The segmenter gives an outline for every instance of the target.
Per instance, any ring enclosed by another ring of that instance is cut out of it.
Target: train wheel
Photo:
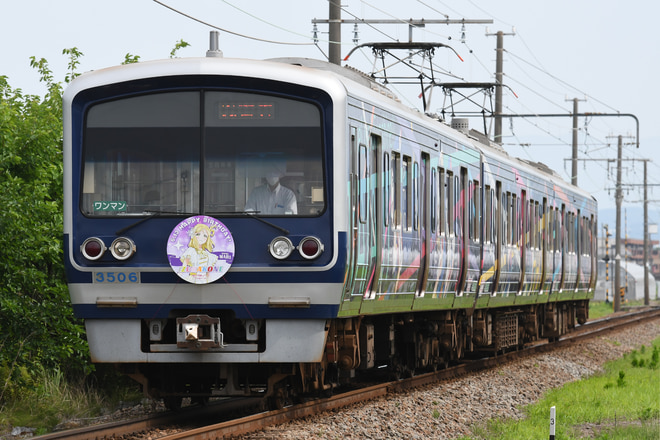
[[[209,397],[207,396],[198,396],[191,399],[191,403],[200,405],[201,406],[207,406],[209,401]]]
[[[393,380],[397,381],[403,379],[404,375],[405,369],[401,363],[399,362],[397,358],[392,358],[391,363],[389,367],[389,377]]]
[[[275,391],[272,396],[267,398],[267,403],[268,407],[272,410],[277,410],[282,409],[286,406],[292,403],[292,394],[286,384],[281,384]]]
[[[180,396],[168,396],[163,399],[163,401],[165,406],[168,410],[173,411],[177,411],[181,409],[182,401],[182,397]]]
[[[456,332],[456,343],[455,352],[456,360],[461,360],[464,356],[465,337],[464,333],[463,328],[460,322],[456,322],[455,326]]]

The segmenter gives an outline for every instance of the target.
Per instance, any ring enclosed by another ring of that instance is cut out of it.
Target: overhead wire
[[[613,111],[619,113],[618,110],[603,102],[583,91],[552,74],[546,70],[539,67],[508,50],[507,53],[534,68],[560,83],[570,88],[575,91],[579,92],[581,95],[586,96]]]
[[[222,0],[222,2],[233,8],[250,17],[254,19],[263,23],[292,34],[308,39],[310,38],[309,35],[304,35],[293,31],[289,28],[284,27],[263,19],[237,6],[226,0]]]
[[[542,86],[547,90],[551,91],[548,87],[535,80],[520,64],[520,62],[542,73],[562,85],[587,97],[592,101],[618,113],[618,110],[552,74],[541,64],[518,30],[517,34],[525,47],[534,59],[535,63],[530,62],[521,56],[509,50],[505,52],[510,55],[512,61],[520,70],[537,84]],[[158,4],[174,12],[194,21],[229,34],[248,39],[272,44],[298,46],[307,46],[316,45],[316,42],[290,42],[265,39],[243,34],[206,22],[166,4],[160,0],[153,0]],[[300,34],[266,20],[239,7],[227,0],[222,0],[225,4],[256,20],[292,34],[311,40],[310,36]],[[585,147],[584,154],[590,157],[601,150],[610,148],[606,147],[594,149],[588,146],[610,145],[587,132],[585,127],[583,144]],[[507,75],[508,79],[514,82],[548,102],[569,113],[571,112],[540,93],[517,78]],[[370,28],[393,41],[399,40],[353,14],[347,7],[341,6],[342,11],[358,20],[362,20]],[[397,17],[365,0],[361,0],[362,4],[388,16],[398,20],[403,24],[411,25],[409,20],[398,19]],[[483,70],[491,74],[486,65],[467,43],[463,43],[469,51],[473,59],[477,61]],[[461,80],[465,80],[460,76],[433,62],[432,66],[443,74]],[[536,124],[526,120],[527,123],[532,125],[559,141],[561,145],[569,145],[564,140]],[[418,0],[421,5],[448,19],[449,15],[438,10],[426,2]],[[489,16],[501,22],[507,24],[470,0],[472,5]],[[439,36],[443,38],[451,39],[451,37],[425,29],[425,33]],[[459,16],[462,15],[441,1],[437,2]],[[660,164],[651,162],[653,169],[660,169]],[[521,144],[517,134],[513,133],[514,138]],[[411,61],[410,65],[419,67],[421,66]],[[516,113],[512,108],[506,106],[512,113]],[[589,144],[587,140],[595,140],[595,143]],[[404,100],[406,95],[402,94]],[[334,2],[337,0],[328,0]]]
[[[522,68],[516,61],[520,60],[524,62],[552,78],[554,81],[563,86],[578,91],[585,96],[589,96],[593,100],[617,112],[618,110],[591,96],[562,80],[554,75],[550,74],[541,61],[539,60],[534,51],[531,50],[524,37],[519,30],[514,31],[536,63],[535,65],[525,60],[520,56],[507,50],[504,50],[512,56],[511,61],[515,63],[520,70],[526,74],[536,83],[548,90],[551,90],[544,84],[542,84],[537,81]],[[505,21],[500,18],[495,16],[490,12],[486,10],[471,0],[468,1],[476,8],[488,16],[513,28],[512,24]],[[552,104],[563,109],[562,105],[554,103]],[[516,81],[524,87],[526,87],[522,81]],[[547,102],[552,102],[549,98],[543,97]],[[533,90],[537,95],[542,96],[534,90]],[[508,78],[513,79],[509,74]]]
[[[197,18],[189,14],[183,12],[171,6],[170,6],[159,0],[152,0],[160,5],[177,13],[187,18],[209,27],[225,32],[229,34],[248,39],[256,41],[264,42],[274,44],[284,45],[301,46],[312,46],[316,44],[312,42],[307,43],[285,42],[266,39],[259,38],[235,32],[212,24]]]
[[[359,17],[351,12],[346,8],[339,3],[334,0],[327,0],[332,3],[339,6],[342,11],[347,13],[355,19],[360,21],[364,24],[371,28],[375,31],[392,40],[393,41],[398,41],[398,39],[389,35],[383,31],[374,26],[363,18]],[[366,2],[361,2],[364,3]]]

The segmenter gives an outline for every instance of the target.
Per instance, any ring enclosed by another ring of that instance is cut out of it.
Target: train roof
[[[405,113],[427,127],[435,131],[441,130],[443,134],[472,147],[485,156],[528,169],[531,173],[540,173],[545,175],[558,185],[586,195],[587,193],[565,181],[561,176],[544,164],[511,156],[499,145],[489,140],[487,136],[473,129],[463,130],[452,128],[450,124],[436,116],[427,114],[403,105],[397,96],[389,89],[376,81],[369,75],[351,67],[333,64],[325,61],[307,58],[289,57],[263,60],[201,57],[197,58],[182,58],[148,61],[102,69],[84,74],[76,78],[67,88],[64,95],[65,101],[70,99],[81,90],[114,82],[119,82],[162,75],[217,74],[219,65],[223,74],[239,74],[243,69],[257,71],[265,78],[286,77],[290,80],[311,85],[309,76],[302,70],[291,70],[294,66],[326,72],[337,81],[333,86],[329,81],[326,85],[333,88],[341,83],[346,91],[356,93],[360,96],[372,99],[395,112]],[[260,68],[265,62],[272,63],[269,69]],[[371,95],[358,91],[366,89],[371,90]],[[282,69],[275,68],[278,64]]]
[[[395,94],[383,85],[377,82],[369,75],[349,66],[342,66],[319,60],[307,58],[287,57],[264,60],[268,61],[289,64],[329,72],[365,87],[391,100],[391,104],[434,125],[453,129],[452,136],[464,136],[463,142],[468,144],[486,156],[505,162],[526,168],[532,172],[543,174],[557,185],[571,190],[584,196],[595,200],[590,194],[566,181],[561,175],[544,163],[511,156],[501,145],[491,141],[485,134],[473,129],[458,129],[434,115],[426,114],[404,106]]]

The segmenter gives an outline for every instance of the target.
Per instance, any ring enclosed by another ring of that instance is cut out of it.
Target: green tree
[[[66,372],[84,369],[89,365],[83,327],[73,316],[64,275],[62,248],[62,84],[55,82],[46,60],[31,57],[31,66],[38,70],[48,89],[44,97],[23,94],[20,89],[11,89],[5,76],[0,76],[0,361],[0,403],[29,384],[40,367],[59,368]],[[76,76],[75,71],[80,53],[74,48],[63,53],[70,55],[69,72],[66,77],[66,83]]]
[[[26,387],[33,387],[44,371],[57,371],[73,374],[88,373],[92,368],[82,323],[74,317],[65,278],[63,260],[63,165],[62,84],[55,80],[46,60],[31,57],[30,65],[39,72],[41,81],[48,87],[44,97],[23,94],[21,90],[10,87],[6,76],[0,76],[0,406],[20,393]],[[69,59],[64,82],[68,83],[78,76],[77,70],[82,53],[76,47],[62,51]],[[187,47],[189,43],[179,40],[170,54],[173,58],[179,49]],[[126,53],[124,64],[137,63],[140,57]]]

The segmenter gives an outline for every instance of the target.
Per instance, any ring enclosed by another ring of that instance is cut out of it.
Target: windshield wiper
[[[290,231],[282,227],[268,221],[257,215],[261,212],[259,211],[228,211],[226,212],[215,212],[207,213],[207,215],[238,215],[247,216],[259,221],[278,230],[285,235],[289,235]]]
[[[164,214],[173,215],[195,215],[191,213],[178,212],[170,211],[165,211],[145,210],[144,213],[148,213],[147,216],[121,229],[116,231],[116,235],[122,235],[127,231],[145,222],[150,219]]]
[[[258,216],[259,211],[228,211],[226,212],[216,212],[206,213],[206,215],[228,215],[232,214],[237,215],[248,216],[257,220],[280,231],[285,235],[289,235],[290,231],[282,227],[272,223]],[[196,215],[191,213],[168,211],[161,211],[145,210],[144,212],[149,214],[147,216],[121,229],[116,231],[115,235],[122,235],[127,231],[153,218],[164,214],[171,215]]]

